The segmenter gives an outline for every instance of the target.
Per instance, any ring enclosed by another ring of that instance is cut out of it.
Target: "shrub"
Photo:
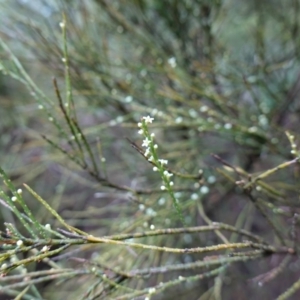
[[[3,228],[1,235],[1,293],[22,299],[188,299],[211,297],[215,299],[286,299],[299,293],[298,229],[299,185],[298,115],[299,77],[298,1],[273,1],[269,3],[242,1],[119,1],[91,0],[42,3],[10,2],[3,16],[3,33],[1,41],[1,70],[29,90],[28,97],[17,83],[15,93],[10,88],[1,101],[2,106],[11,98],[14,104],[3,112],[3,154],[1,174],[3,182],[0,198]],[[4,79],[4,86],[11,87],[13,83]]]

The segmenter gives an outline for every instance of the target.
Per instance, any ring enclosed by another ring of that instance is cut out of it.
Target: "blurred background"
[[[12,62],[10,53],[0,46],[0,59],[2,72],[0,76],[0,165],[9,175],[18,188],[27,183],[61,214],[68,224],[98,236],[149,230],[152,224],[157,228],[180,227],[181,223],[167,194],[159,191],[161,180],[149,164],[131,144],[141,145],[142,137],[138,135],[137,124],[142,116],[151,115],[155,119],[149,130],[155,133],[161,157],[168,160],[171,169],[190,176],[175,176],[175,195],[181,205],[187,226],[201,226],[213,221],[227,223],[250,231],[275,244],[279,240],[267,220],[235,183],[241,179],[233,172],[225,169],[222,160],[243,170],[246,179],[248,174],[257,174],[293,158],[286,130],[299,139],[300,79],[299,58],[300,0],[241,1],[235,0],[165,0],[138,0],[32,1],[1,0],[0,5],[0,36],[18,59],[34,83],[35,89]],[[283,255],[274,255],[269,258],[232,265],[222,276],[222,287],[218,299],[274,299],[298,279],[300,265],[296,256],[282,268],[276,269],[284,259]],[[253,191],[262,211],[274,222],[286,240],[290,240],[294,213],[299,211],[299,168],[290,167],[267,178],[265,190],[258,186]],[[178,255],[104,246],[77,249],[74,256],[107,264],[125,270],[192,262],[206,255]],[[91,175],[92,159],[87,158],[87,168],[81,168],[64,153],[49,143],[46,139],[68,152],[68,143],[72,136],[67,130],[67,124],[59,105],[53,79],[57,81],[58,88],[64,100],[72,92],[77,121],[89,144],[99,170],[99,178]],[[118,299],[102,296],[84,296],[93,279],[81,277],[59,282],[54,279],[39,286],[43,299]],[[150,299],[217,299],[214,289],[219,282],[215,278],[178,286]],[[213,233],[150,238],[143,240],[150,244],[179,248],[202,247],[219,243],[219,238]],[[35,199],[25,195],[27,202],[42,224],[50,223],[54,228],[58,225],[43,207],[38,206]],[[152,276],[150,282],[136,283],[128,287],[150,286],[161,281],[177,278],[180,274]],[[10,211],[1,207],[0,222],[16,222]],[[59,262],[66,266],[77,268],[79,263],[66,259]],[[232,243],[242,239],[226,232],[226,236]],[[39,263],[31,266],[32,270],[47,268]],[[65,80],[69,73],[71,90]],[[61,27],[65,17],[65,37]],[[197,274],[197,270],[188,270],[187,274]],[[42,90],[47,100],[39,94],[38,90]],[[69,72],[66,73],[66,52]],[[277,276],[269,276],[272,269]],[[213,158],[212,153],[218,155],[220,159]]]

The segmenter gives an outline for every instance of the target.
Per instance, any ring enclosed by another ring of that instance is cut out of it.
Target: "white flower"
[[[138,131],[138,134],[142,135],[144,133],[143,129],[142,129]]]
[[[51,225],[50,224],[46,224],[45,227],[46,230],[51,230]]]
[[[140,121],[137,125],[138,127],[142,127],[142,123]]]
[[[175,120],[175,123],[180,124],[178,123],[182,123],[183,119],[183,118],[179,116],[179,118],[178,116]]]
[[[166,187],[162,185],[161,188],[161,190],[165,190],[166,188]]]
[[[132,96],[128,96],[126,97],[125,98],[125,102],[128,103],[132,102],[133,98]]]
[[[173,68],[175,68],[177,66],[176,59],[175,57],[172,57],[168,59],[168,64]]]
[[[209,188],[207,186],[203,186],[200,188],[200,192],[203,194],[207,194],[209,192]]]
[[[147,160],[151,162],[154,160],[154,157],[152,156]]]
[[[154,230],[155,229],[155,225],[151,224],[150,227],[151,230]]]
[[[145,116],[147,117],[143,117],[143,119],[145,122],[146,123],[153,123],[151,122],[155,119],[150,117],[151,116]]]
[[[259,124],[262,126],[264,126],[268,125],[268,120],[266,116],[262,114],[262,116],[261,114],[258,118],[259,120]]]
[[[194,193],[191,195],[191,199],[195,201],[199,199],[199,198],[198,194]]]
[[[251,127],[248,129],[248,132],[252,133],[257,132],[258,128],[255,126]]]
[[[122,116],[118,116],[116,119],[117,123],[121,123],[125,120],[124,119]],[[81,134],[80,133],[80,135],[81,135]]]
[[[201,112],[206,112],[208,109],[208,107],[204,105],[205,106],[201,106],[200,109]]]
[[[140,73],[142,77],[145,77],[147,74],[147,70],[143,69],[143,71],[142,69]]]
[[[153,167],[153,171],[155,172],[159,170],[158,169],[155,165],[155,167]]]
[[[158,147],[158,145],[156,143],[153,147],[155,148],[153,149],[157,149]]]
[[[22,240],[18,240],[17,242],[17,246],[20,247],[23,245],[23,241]]]
[[[164,205],[166,200],[164,199],[166,198],[160,198],[158,201],[159,206],[160,205]]]
[[[18,189],[17,192],[19,195],[22,194],[22,189]]]
[[[155,293],[156,289],[157,288],[152,287],[154,288],[149,288],[148,292],[150,293],[148,294],[152,294]]]
[[[41,252],[46,252],[50,249],[49,248],[48,246],[44,246],[41,250]]]
[[[210,182],[211,184],[216,182],[216,177],[212,175],[210,176],[209,176],[207,180],[209,184]]]
[[[171,186],[175,185],[174,184],[173,180],[172,182],[171,180],[169,184],[171,185],[169,186]]]
[[[150,148],[147,148],[144,154],[146,157],[150,154]]]
[[[157,160],[162,164],[160,165],[167,165],[168,164],[168,160],[161,159]]]
[[[225,129],[230,130],[232,128],[232,124],[228,123],[227,122],[224,126]]]
[[[10,199],[14,202],[18,199],[16,198],[18,197],[14,196]]]
[[[144,140],[143,141],[142,147],[147,147],[151,144],[151,140],[150,140],[147,138]]]
[[[154,217],[157,215],[157,212],[150,207],[146,209],[146,215]]]
[[[156,109],[153,109],[151,113],[152,115],[156,115],[158,112],[159,111],[155,108]]]
[[[165,176],[169,178],[173,176],[173,174],[168,172],[169,171],[165,170],[164,173]]]
[[[199,114],[195,111],[197,110],[191,109],[189,110],[189,114],[192,118],[196,118],[198,115]]]

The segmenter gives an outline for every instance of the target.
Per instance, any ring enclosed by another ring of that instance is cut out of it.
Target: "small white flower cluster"
[[[146,148],[144,155],[154,166],[152,170],[156,172],[158,171],[163,179],[163,183],[165,183],[161,186],[161,190],[170,190],[170,189],[174,184],[175,183],[169,179],[174,175],[164,168],[168,164],[168,160],[158,158],[157,151],[158,145],[154,143],[154,140],[155,134],[153,133],[150,134],[148,128],[148,124],[153,122],[154,118],[153,118],[149,116],[144,116],[146,117],[143,117],[141,122],[138,123],[138,127],[141,129],[137,132],[145,137],[144,138],[142,145],[142,147]]]
[[[143,140],[142,147],[146,148],[144,153],[144,157],[148,159],[148,161],[152,163],[153,167],[153,171],[155,171],[159,173],[162,179],[163,183],[160,188],[162,191],[166,191],[170,196],[172,200],[173,204],[182,223],[185,225],[185,223],[181,209],[178,202],[180,202],[176,199],[172,186],[173,188],[174,182],[170,180],[173,175],[165,166],[168,164],[168,161],[164,159],[159,159],[157,152],[158,145],[154,143],[154,139],[155,135],[154,133],[150,133],[148,129],[148,124],[153,122],[154,118],[150,117],[151,116],[147,116],[142,118],[141,122],[138,123],[139,130],[138,133],[144,136],[145,139]]]
[[[23,192],[22,189],[18,189],[16,192],[15,196],[12,196],[11,199],[12,202],[16,202],[18,199],[18,194],[19,196],[22,195]]]

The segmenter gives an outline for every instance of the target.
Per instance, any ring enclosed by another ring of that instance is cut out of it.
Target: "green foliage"
[[[0,234],[1,292],[16,299],[230,299],[286,299],[299,293],[299,260],[297,255],[299,232],[299,151],[297,146],[299,121],[299,74],[299,1],[210,1],[140,0],[120,1],[90,0],[83,1],[36,1],[35,5],[11,0],[2,13],[3,23],[0,44],[0,71],[16,81],[4,80],[0,102],[8,114],[0,112],[2,150],[0,164],[2,169]]]

